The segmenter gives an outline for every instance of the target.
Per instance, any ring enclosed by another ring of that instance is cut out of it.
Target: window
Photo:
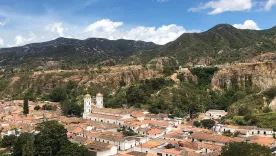
[[[260,134],[260,131],[257,131],[257,134]]]

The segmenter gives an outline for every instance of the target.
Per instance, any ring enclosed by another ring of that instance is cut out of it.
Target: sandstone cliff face
[[[139,66],[134,68],[127,67],[113,68],[103,69],[102,72],[92,71],[89,72],[85,71],[54,71],[36,72],[30,75],[18,76],[11,77],[7,86],[3,91],[0,91],[0,96],[5,96],[21,94],[26,92],[31,89],[42,94],[46,93],[50,93],[53,88],[57,86],[65,84],[69,81],[74,81],[78,83],[78,86],[91,87],[107,87],[111,90],[115,90],[120,86],[120,82],[124,81],[127,86],[136,81],[147,79],[156,78],[163,76],[156,71],[152,70],[148,70]]]
[[[114,85],[119,86],[120,81],[124,81],[128,87],[131,83],[137,80],[141,80],[153,78],[157,78],[161,76],[159,73],[153,70],[138,69],[136,70],[131,70],[119,72],[110,73],[106,73],[95,76],[95,77],[91,80],[87,82],[91,82],[94,84],[101,84],[108,83],[112,82]]]
[[[222,90],[228,88],[229,88],[234,85],[238,85],[240,87],[244,88],[248,86],[252,87],[259,90],[260,91],[262,91],[276,85],[276,64],[275,60],[270,62],[260,63],[249,63],[239,64],[228,66],[221,66],[219,67],[219,71],[216,73],[212,79],[212,86],[214,90]]]

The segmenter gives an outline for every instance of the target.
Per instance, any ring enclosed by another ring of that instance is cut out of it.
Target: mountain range
[[[65,68],[63,69],[79,68],[101,64],[106,65],[114,65],[122,63],[128,63],[144,64],[157,57],[175,57],[182,66],[188,63],[199,64],[220,64],[246,60],[267,52],[276,51],[276,27],[265,30],[241,30],[227,24],[219,24],[205,32],[199,33],[185,33],[175,40],[162,46],[149,42],[126,40],[110,40],[99,38],[89,38],[85,40],[81,40],[64,38],[58,38],[48,42],[28,44],[24,46],[0,49],[0,67],[18,67],[34,69],[40,67],[51,66],[48,68]]]

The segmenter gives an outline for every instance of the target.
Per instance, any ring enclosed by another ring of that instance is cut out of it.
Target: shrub
[[[38,105],[34,107],[34,110],[40,110],[42,108]]]
[[[201,123],[204,128],[208,128],[208,129],[212,128],[215,124],[215,121],[210,119],[205,119],[201,121]]]
[[[198,121],[194,121],[193,124],[193,126],[198,127],[200,127],[201,123]]]

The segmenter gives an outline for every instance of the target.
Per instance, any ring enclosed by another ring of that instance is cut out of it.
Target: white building
[[[84,97],[84,107],[83,118],[86,119],[87,119],[87,116],[89,113],[90,115],[92,102],[90,94],[86,94]]]
[[[103,94],[99,93],[96,95],[96,108],[104,108],[103,103]]]
[[[96,155],[99,156],[109,156],[117,154],[117,147],[111,144],[101,142],[97,141],[95,141],[87,145],[87,148],[91,151],[97,152],[96,153]]]
[[[223,110],[208,110],[205,114],[205,116],[211,119],[220,119],[222,117],[227,115],[228,113]]]

